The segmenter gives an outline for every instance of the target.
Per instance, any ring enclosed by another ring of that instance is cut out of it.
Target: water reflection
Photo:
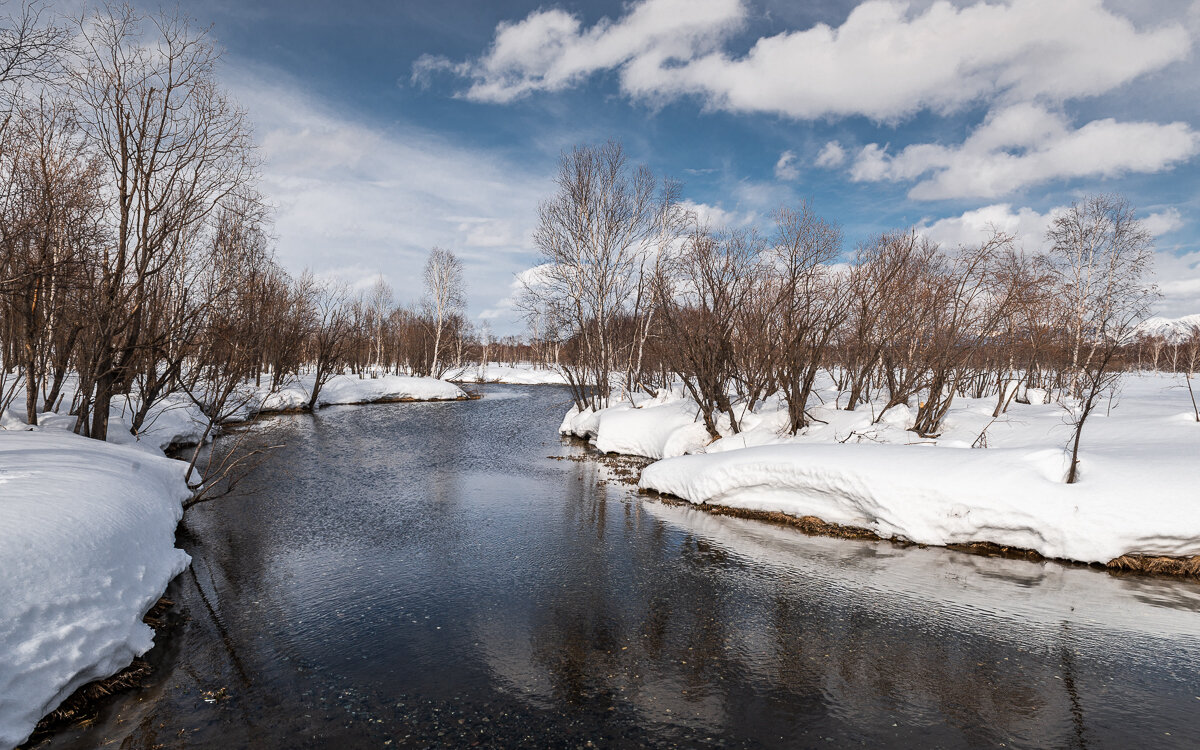
[[[1196,745],[1199,586],[1182,581],[1114,577],[1093,570],[801,535],[789,529],[639,499],[595,462],[551,460],[581,452],[552,437],[568,398],[558,388],[488,386],[482,402],[330,409],[275,421],[290,445],[240,496],[196,509],[180,537],[197,562],[173,587],[191,619],[162,652],[157,685],[123,699],[90,729],[63,732],[49,746],[91,747],[111,739],[129,747],[307,747],[583,745],[839,746],[844,745],[1103,747]]]

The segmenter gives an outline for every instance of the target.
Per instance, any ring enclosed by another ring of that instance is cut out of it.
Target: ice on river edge
[[[146,427],[137,438],[129,433],[130,404],[113,407],[108,444],[72,434],[74,417],[52,413],[39,415],[40,427],[32,431],[19,419],[24,403],[0,416],[0,749],[24,742],[39,720],[81,685],[116,673],[152,647],[154,632],[141,619],[190,560],[186,552],[175,547],[175,531],[189,493],[184,479],[185,463],[164,457],[161,451],[174,444],[199,442],[205,419],[190,401],[171,397],[151,411]],[[323,387],[321,405],[405,399],[428,400],[466,398],[454,384],[430,378],[391,376],[372,379],[339,374]],[[247,401],[262,409],[280,409],[307,404],[310,384],[302,379],[279,392]]]
[[[913,415],[902,406],[888,412],[880,423],[872,423],[880,405],[866,404],[852,412],[837,409],[837,391],[830,385],[819,394],[824,403],[810,410],[817,421],[802,435],[786,435],[786,411],[776,401],[742,417],[742,433],[732,434],[726,419],[722,438],[710,444],[693,402],[673,391],[600,410],[568,413],[560,431],[590,439],[599,450],[662,459],[643,470],[639,486],[689,501],[818,518],[828,522],[866,528],[883,537],[934,545],[982,542],[1031,549],[1045,556],[1101,564],[1126,554],[1200,556],[1200,432],[1181,376],[1145,375],[1130,377],[1108,411],[1106,404],[1086,425],[1081,454],[1081,482],[1064,485],[1070,429],[1061,405],[1013,403],[1006,414],[993,422],[994,399],[958,399],[937,440],[924,440],[906,429]],[[973,449],[983,432],[988,447]]]

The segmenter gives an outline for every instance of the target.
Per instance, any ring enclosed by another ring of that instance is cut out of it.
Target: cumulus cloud
[[[816,166],[822,168],[835,168],[841,166],[844,162],[846,158],[846,151],[837,140],[827,142],[818,154],[815,161]]]
[[[798,179],[800,175],[799,169],[796,163],[796,154],[790,150],[785,150],[780,156],[774,167],[774,173],[776,178],[783,181],[792,181]]]
[[[1029,207],[1014,209],[1011,204],[1001,203],[970,210],[958,216],[923,221],[915,227],[916,231],[941,244],[951,247],[981,243],[994,229],[1014,235],[1017,243],[1027,251],[1046,251],[1045,233],[1053,219],[1067,209],[1063,205],[1041,213]],[[1157,313],[1172,317],[1200,312],[1200,251],[1188,250],[1179,251],[1161,245],[1155,255],[1155,272],[1162,297],[1156,308]],[[1178,208],[1168,207],[1141,218],[1142,223],[1157,238],[1171,233],[1184,226],[1184,220]]]
[[[1171,233],[1183,227],[1184,223],[1180,211],[1175,208],[1169,208],[1161,212],[1153,213],[1142,219],[1142,223],[1148,231],[1157,237]]]
[[[1105,7],[1103,0],[1013,0],[1001,3],[979,2],[963,7],[939,0],[920,8],[904,0],[869,0],[855,7],[838,28],[823,24],[758,39],[744,55],[733,55],[722,46],[731,33],[745,23],[749,12],[741,0],[645,0],[630,5],[624,16],[585,28],[577,16],[558,9],[536,11],[520,21],[498,25],[491,47],[480,58],[457,62],[425,56],[414,67],[414,79],[424,80],[435,71],[446,70],[471,82],[462,95],[479,101],[506,102],[537,91],[554,91],[577,85],[598,71],[617,70],[623,92],[638,99],[666,99],[695,94],[711,107],[730,111],[773,113],[802,119],[859,115],[887,121],[923,110],[949,111],[986,98],[1062,100],[1105,93],[1144,74],[1185,58],[1192,46],[1188,30],[1180,20],[1145,29]]]
[[[474,100],[504,103],[537,91],[558,91],[577,84],[598,71],[617,69],[635,71],[689,60],[716,47],[717,42],[740,26],[746,14],[740,0],[648,0],[631,6],[624,16],[616,21],[605,18],[586,30],[577,16],[560,9],[537,10],[518,22],[503,22],[497,27],[491,47],[478,59],[454,63],[443,57],[423,56],[414,65],[413,80],[423,84],[437,71],[447,71],[473,81],[463,95]]]
[[[911,190],[908,197],[919,200],[972,197],[995,198],[1028,186],[1052,180],[1090,176],[1112,177],[1131,172],[1149,173],[1164,170],[1200,152],[1200,134],[1185,123],[1119,122],[1110,118],[1093,121],[1074,129],[1066,117],[1037,104],[1025,103],[993,111],[962,145],[913,144],[893,155],[878,144],[868,144],[858,152],[850,173],[854,181],[911,181],[923,178]]]
[[[1066,206],[1055,207],[1044,213],[1025,207],[1014,210],[1010,203],[999,203],[968,211],[958,216],[944,218],[933,221],[926,219],[916,226],[916,230],[934,241],[944,245],[954,246],[978,243],[994,230],[1013,235],[1022,246],[1029,250],[1044,249],[1046,231],[1052,221],[1067,210]],[[1156,237],[1168,234],[1182,227],[1185,223],[1178,208],[1169,207],[1161,211],[1149,214],[1141,219],[1141,223]]]
[[[1014,210],[1011,204],[1003,203],[991,205],[968,211],[959,216],[944,218],[931,222],[927,220],[916,226],[917,231],[940,244],[951,247],[972,245],[981,242],[994,230],[1013,235],[1020,246],[1032,252],[1043,248],[1046,230],[1055,215],[1064,209],[1056,208],[1043,214],[1026,207]]]

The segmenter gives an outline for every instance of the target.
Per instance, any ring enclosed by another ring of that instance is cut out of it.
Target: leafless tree
[[[573,361],[562,362],[579,407],[607,405],[611,373],[621,368],[621,347],[612,328],[620,320],[629,321],[631,303],[640,318],[645,315],[647,254],[668,242],[673,228],[679,226],[675,187],[667,184],[661,191],[654,175],[645,167],[632,168],[620,143],[611,141],[601,145],[578,147],[561,155],[555,195],[539,207],[539,220],[534,239],[543,260],[533,278],[526,280],[521,304],[528,314],[537,315],[572,345]],[[627,344],[646,340],[637,334],[647,326],[639,319]],[[637,360],[626,350],[625,363]]]
[[[165,270],[219,202],[253,177],[254,161],[245,115],[217,85],[214,68],[219,55],[210,41],[178,17],[141,15],[128,6],[111,7],[79,20],[79,56],[71,67],[71,84],[85,132],[102,163],[113,203],[106,219],[112,242],[103,249],[92,305],[95,322],[79,367],[85,401],[79,409],[77,429],[101,440],[107,435],[110,403],[121,387],[133,380],[137,359],[146,343],[148,302],[153,279]]]
[[[373,351],[371,361],[375,368],[375,376],[382,374],[383,369],[383,332],[387,317],[394,304],[394,295],[391,287],[380,274],[373,283],[366,297],[365,303],[368,319],[368,324],[372,330],[373,335]]]
[[[324,281],[318,281],[307,275],[300,281],[300,286],[311,310],[311,325],[309,358],[314,370],[314,380],[307,407],[311,411],[317,407],[321,390],[331,377],[343,369],[350,342],[349,291],[345,285]]]
[[[451,319],[465,305],[465,294],[462,265],[453,252],[435,246],[431,251],[425,265],[424,272],[425,295],[421,304],[432,321],[434,334],[431,370],[435,377],[440,377],[446,371],[441,359],[443,339],[448,330]]]
[[[695,221],[681,252],[660,260],[661,272],[655,275],[655,294],[668,343],[665,350],[669,365],[678,375],[699,407],[706,428],[713,439],[721,436],[716,415],[724,412],[733,432],[739,432],[739,417],[729,398],[729,385],[735,370],[733,361],[736,336],[756,333],[737,330],[738,312],[750,298],[759,275],[759,262],[764,243],[755,233],[745,230],[710,230],[704,225]]]
[[[1079,477],[1079,445],[1086,421],[1103,392],[1113,391],[1122,373],[1113,362],[1123,344],[1130,342],[1138,324],[1147,317],[1158,292],[1149,279],[1152,270],[1153,238],[1126,200],[1116,195],[1094,195],[1074,204],[1053,221],[1047,232],[1051,263],[1068,313],[1067,327],[1069,362],[1069,412],[1073,427],[1070,443],[1070,464],[1066,481],[1074,484]]]
[[[779,381],[788,404],[790,430],[794,433],[807,426],[807,403],[826,352],[848,312],[849,298],[842,279],[829,267],[841,252],[841,231],[836,225],[817,216],[806,202],[795,209],[781,209],[776,216],[776,234],[771,250],[769,268],[778,280],[775,313],[779,317],[781,334],[778,364]]]

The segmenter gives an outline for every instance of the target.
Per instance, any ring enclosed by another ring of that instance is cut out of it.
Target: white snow
[[[152,408],[138,437],[129,432],[135,405],[124,398],[112,406],[107,444],[72,434],[75,418],[67,414],[75,384],[69,383],[61,412],[38,414],[39,427],[31,429],[24,421],[25,405],[21,398],[0,416],[0,749],[22,742],[42,718],[81,685],[119,671],[152,646],[154,632],[140,620],[176,575],[187,567],[189,556],[174,546],[175,531],[188,490],[184,477],[186,463],[165,458],[161,452],[173,444],[194,444],[200,441],[207,417],[183,394],[168,395]],[[398,376],[362,379],[349,375],[336,375],[322,388],[319,405],[366,403],[400,399],[427,400],[467,398],[458,386],[438,379]],[[248,383],[238,398],[243,417],[261,409],[274,410],[307,405],[313,377],[296,378],[277,394]]]
[[[189,561],[187,554],[174,546],[175,532],[188,491],[183,478],[185,464],[132,448],[97,442],[55,428],[32,431],[0,431],[0,748],[22,743],[42,717],[82,684],[117,672],[151,647],[154,633],[140,619]]]
[[[1172,319],[1161,317],[1151,317],[1140,324],[1137,328],[1137,333],[1149,336],[1161,337],[1169,343],[1181,343],[1193,335],[1195,331],[1200,330],[1200,314],[1194,314]]]
[[[562,385],[567,384],[567,380],[560,370],[555,368],[537,367],[527,363],[512,365],[504,365],[492,362],[484,366],[476,366],[464,368],[455,373],[447,373],[447,379],[460,382],[517,384],[522,385],[540,385],[545,384]]]
[[[408,399],[420,401],[465,399],[468,395],[456,385],[447,381],[424,377],[389,375],[376,378],[360,378],[355,375],[338,374],[323,385],[318,398],[318,407],[331,405],[368,403],[393,400]],[[275,393],[268,393],[265,387],[261,390],[261,396],[256,401],[261,404],[260,410],[266,412],[298,409],[308,405],[314,382],[312,374],[296,379]]]
[[[695,404],[678,393],[666,393],[580,414],[574,408],[564,419],[561,432],[589,438],[599,450],[665,459],[644,469],[640,486],[692,501],[821,518],[827,522],[864,527],[884,537],[935,545],[982,542],[1032,549],[1048,557],[1103,563],[1125,554],[1200,556],[1200,423],[1196,423],[1181,375],[1130,375],[1111,405],[1104,403],[1085,426],[1078,484],[1065,485],[1071,427],[1061,404],[1011,403],[1008,412],[993,422],[994,399],[957,399],[937,439],[924,439],[907,430],[915,414],[904,406],[891,409],[877,421],[880,404],[864,404],[853,412],[837,409],[838,393],[828,382],[809,409],[816,421],[798,436],[786,433],[786,409],[775,399],[739,416],[743,431],[734,435],[726,418],[717,421],[722,437],[713,442],[698,420]]]

